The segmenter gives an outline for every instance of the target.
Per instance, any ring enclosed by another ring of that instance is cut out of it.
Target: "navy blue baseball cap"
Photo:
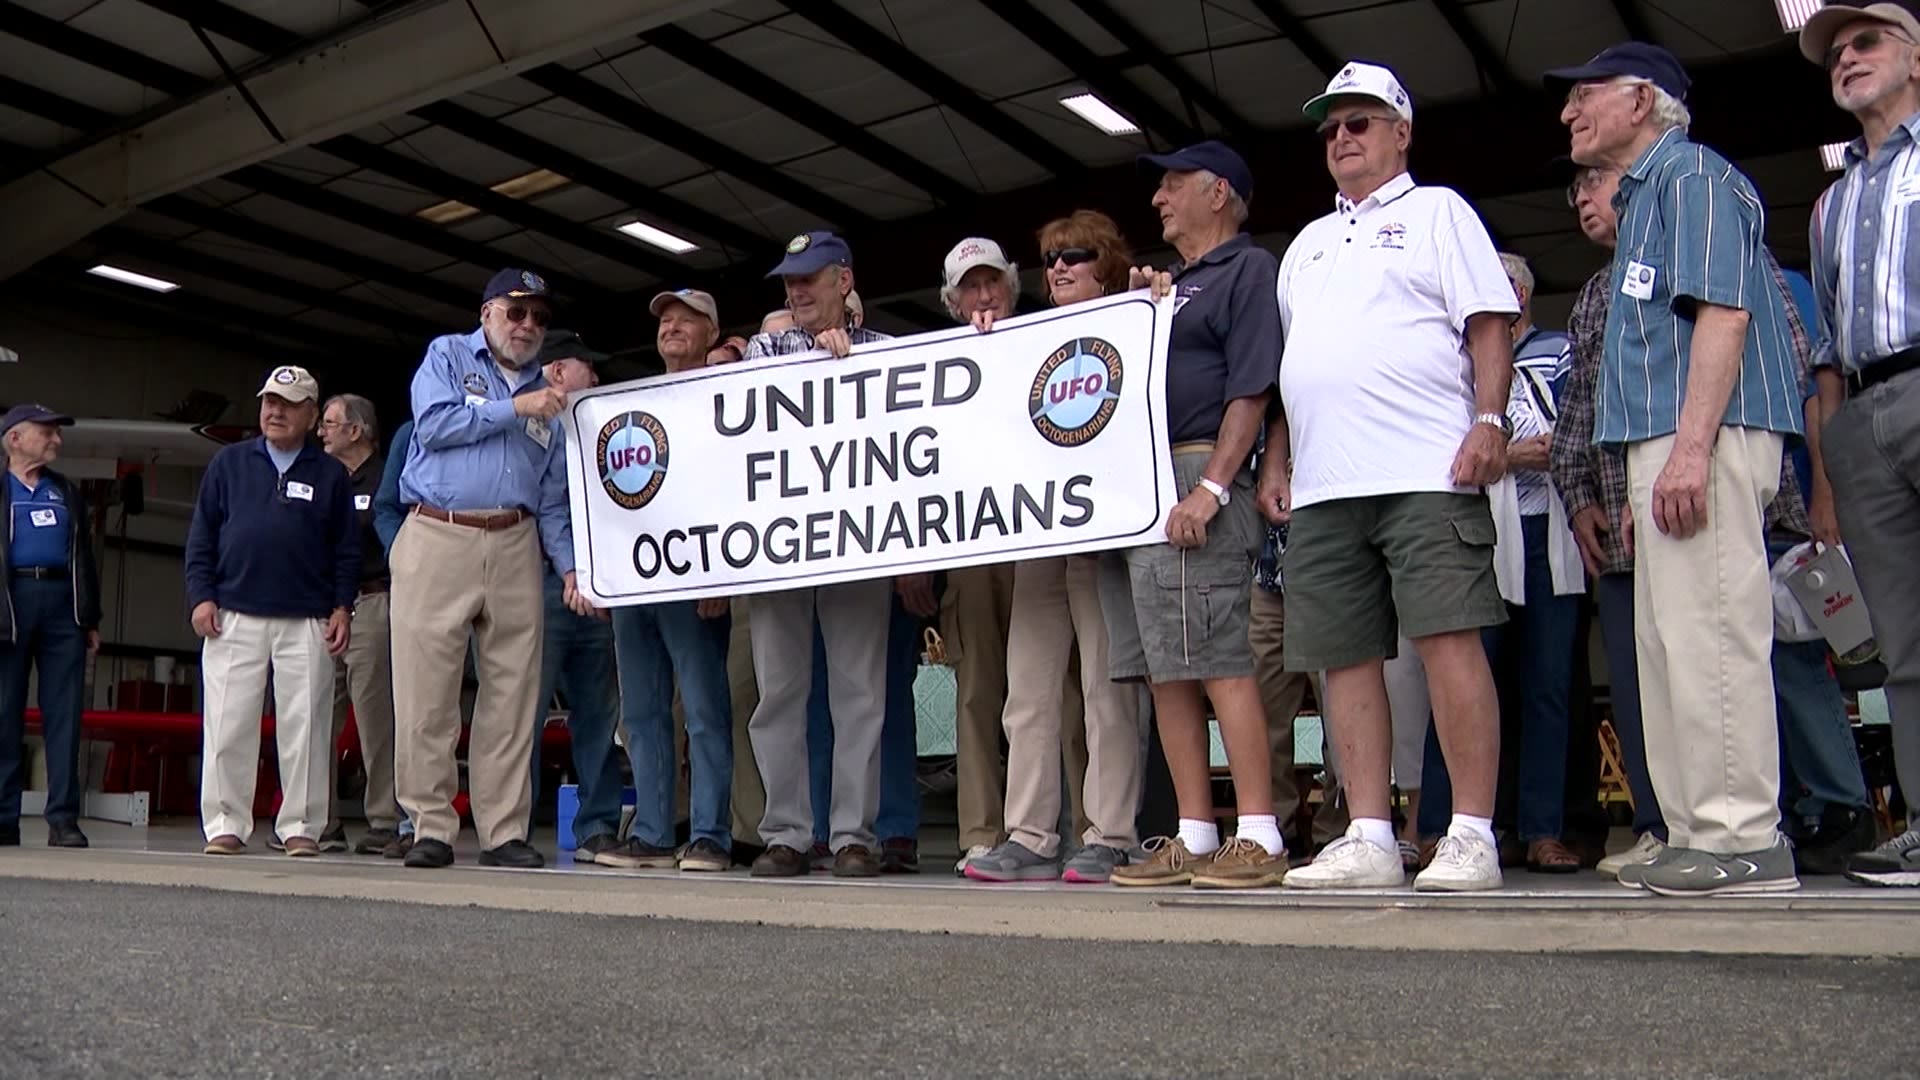
[[[845,241],[830,231],[813,231],[796,235],[786,246],[784,259],[766,274],[767,278],[810,275],[830,265],[851,265],[851,252]]]
[[[507,268],[499,271],[490,279],[483,293],[482,303],[501,298],[521,299],[535,297],[551,300],[550,290],[545,280],[540,275],[523,269]]]
[[[550,329],[545,336],[537,360],[542,365],[561,359],[578,359],[590,365],[598,365],[610,359],[610,354],[588,346],[576,331],[566,329]]]
[[[72,426],[75,422],[72,417],[55,412],[40,404],[22,404],[9,409],[0,419],[0,436],[20,423],[33,422],[61,426]]]
[[[1550,91],[1563,94],[1579,83],[1626,77],[1643,79],[1659,87],[1677,100],[1684,100],[1691,81],[1678,59],[1663,47],[1641,42],[1627,42],[1603,50],[1583,65],[1547,71],[1543,76],[1543,82]]]
[[[1219,141],[1210,140],[1167,154],[1148,154],[1138,156],[1137,163],[1143,167],[1151,166],[1163,171],[1191,172],[1204,170],[1227,180],[1233,190],[1243,198],[1250,198],[1253,192],[1253,176],[1245,161],[1238,153]]]

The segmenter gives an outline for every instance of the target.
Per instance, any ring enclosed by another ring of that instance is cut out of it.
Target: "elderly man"
[[[1405,880],[1389,809],[1390,722],[1383,666],[1404,633],[1425,666],[1437,731],[1453,781],[1452,819],[1416,889],[1448,891],[1491,889],[1502,883],[1492,826],[1498,755],[1497,698],[1480,632],[1506,620],[1494,573],[1495,527],[1483,489],[1505,473],[1512,352],[1509,328],[1520,307],[1484,228],[1467,202],[1450,189],[1416,185],[1406,170],[1413,118],[1409,96],[1391,70],[1350,62],[1303,111],[1318,124],[1336,187],[1335,212],[1306,226],[1289,247],[1278,274],[1279,308],[1287,343],[1278,378],[1283,408],[1271,420],[1261,471],[1261,507],[1270,520],[1288,522],[1285,658],[1290,670],[1326,670],[1327,709],[1352,818],[1347,834],[1286,880],[1299,888],[1398,886]],[[1423,791],[1422,808],[1440,808],[1433,792]]]
[[[811,644],[817,617],[828,660],[828,690],[834,735],[829,843],[834,855],[833,874],[843,877],[873,877],[881,871],[875,854],[888,623],[888,583],[881,579],[756,594],[749,598],[753,657],[760,698],[748,728],[767,797],[759,832],[767,848],[751,866],[754,876],[803,876],[811,871],[809,852],[814,826],[807,772],[807,701],[815,678]],[[854,281],[850,252],[844,241],[828,231],[796,235],[786,247],[786,256],[767,276],[782,279],[795,324],[790,330],[756,335],[749,343],[748,359],[824,350],[836,357],[847,357],[855,344],[884,340],[886,336],[851,324],[845,301]],[[934,610],[931,581],[918,575],[901,581],[900,589],[912,592],[909,607],[926,616]]]
[[[275,368],[259,392],[261,437],[221,449],[208,465],[197,497],[186,549],[186,589],[193,629],[203,640],[203,757],[201,809],[207,855],[240,855],[251,833],[264,691],[271,668],[282,799],[275,831],[288,856],[315,856],[329,809],[330,725],[323,719],[333,700],[334,662],[349,646],[351,612],[359,590],[360,536],[347,469],[309,441],[319,417],[319,389],[312,375],[298,366]]]
[[[100,613],[98,574],[89,537],[89,514],[78,487],[50,467],[62,445],[61,429],[74,421],[39,404],[12,407],[0,420],[0,440],[4,440],[7,474],[0,486],[0,518],[7,527],[7,543],[0,543],[0,586],[6,589],[6,603],[0,606],[0,846],[17,846],[24,772],[23,733],[30,667],[36,673],[48,778],[45,810],[49,847],[86,848],[89,841],[78,825],[83,779],[78,768],[86,659],[98,649]]]
[[[1242,231],[1253,192],[1253,176],[1239,155],[1219,142],[1208,142],[1140,160],[1162,172],[1152,203],[1181,262],[1167,275],[1138,270],[1134,277],[1178,297],[1168,353],[1167,414],[1178,503],[1170,513],[1166,543],[1127,549],[1124,562],[1130,599],[1109,583],[1110,665],[1114,679],[1147,677],[1162,748],[1178,801],[1177,837],[1149,840],[1149,859],[1111,871],[1113,884],[1135,886],[1192,884],[1204,888],[1244,888],[1277,885],[1286,873],[1285,848],[1273,809],[1266,723],[1247,634],[1253,562],[1263,541],[1249,464],[1271,396],[1280,354],[1280,327],[1271,292],[1276,260]],[[1211,701],[1233,774],[1238,812],[1235,837],[1222,845],[1214,822],[1206,704]]]
[[[1546,468],[1557,422],[1560,389],[1571,364],[1567,334],[1538,327],[1531,318],[1535,279],[1524,257],[1501,252],[1500,259],[1522,312],[1511,328],[1514,375],[1506,411],[1513,433],[1508,456],[1511,475],[1490,491],[1497,529],[1496,576],[1508,605],[1509,623],[1483,633],[1491,665],[1502,675],[1506,790],[1499,800],[1503,827],[1517,830],[1529,872],[1570,875],[1580,868],[1580,859],[1563,841],[1571,694],[1584,584],[1580,555]],[[1449,776],[1435,732],[1428,732],[1423,771],[1428,796],[1418,822],[1422,835],[1443,836],[1451,794]]]
[[[427,869],[452,865],[459,818],[452,805],[460,781],[455,755],[460,733],[460,687],[470,633],[476,644],[480,688],[468,742],[468,779],[482,865],[530,868],[544,865],[544,857],[526,841],[531,799],[532,722],[543,659],[542,551],[561,579],[563,604],[580,615],[592,609],[577,591],[558,415],[566,396],[548,384],[536,362],[551,314],[547,283],[532,272],[507,268],[492,277],[481,297],[480,326],[470,333],[443,336],[431,343],[411,385],[414,425],[400,482],[400,500],[411,508],[391,548],[394,682],[400,729],[397,774],[400,802],[417,829],[405,865]]]
[[[1620,170],[1620,213],[1594,439],[1626,453],[1630,512],[1619,527],[1635,548],[1636,648],[1648,761],[1672,846],[1636,873],[1648,889],[1671,896],[1797,889],[1792,853],[1779,829],[1779,750],[1770,666],[1773,624],[1762,515],[1780,488],[1783,441],[1802,429],[1801,408],[1782,295],[1766,266],[1763,206],[1751,183],[1721,156],[1688,138],[1684,97],[1689,81],[1675,57],[1660,48],[1631,42],[1605,50],[1584,66],[1547,73],[1547,84],[1567,94],[1560,120],[1569,127],[1574,161]]]
[[[374,502],[386,467],[373,403],[358,395],[346,394],[330,398],[323,410],[319,430],[323,449],[348,470],[361,555],[358,591],[353,606],[348,651],[334,666],[331,748],[337,746],[351,702],[366,778],[362,809],[369,829],[353,848],[359,854],[381,854],[396,838],[400,814],[394,788],[394,717],[388,597],[391,585],[385,549],[374,526]],[[320,838],[321,851],[346,851],[345,833],[336,808],[339,753],[329,751],[328,825]]]
[[[956,733],[957,825],[962,856],[955,869],[963,873],[969,861],[986,856],[1004,837],[1004,770],[999,752],[1001,721],[1008,693],[1007,643],[1013,598],[1013,563],[955,569],[948,572],[942,601],[945,642],[955,670],[957,700]],[[1014,315],[1020,286],[1017,266],[1008,260],[998,242],[972,236],[959,242],[945,256],[940,297],[952,318],[983,331]]]
[[[732,710],[728,674],[728,648],[732,630],[729,599],[719,598],[622,607],[612,613],[620,675],[621,701],[636,797],[631,835],[626,841],[598,853],[596,862],[624,868],[673,867],[692,872],[723,872],[731,865]],[[659,321],[655,343],[670,375],[704,367],[720,335],[715,299],[703,291],[684,289],[656,294],[648,308]],[[676,851],[674,814],[679,774],[673,708],[676,684],[684,712],[690,780],[690,843]]]
[[[1888,676],[1884,685],[1892,720],[1896,769],[1910,806],[1920,799],[1920,576],[1913,572],[1913,553],[1920,548],[1920,399],[1920,334],[1920,292],[1911,273],[1912,234],[1900,223],[1910,215],[1920,140],[1920,22],[1900,4],[1876,3],[1860,9],[1833,6],[1817,12],[1804,27],[1799,43],[1806,58],[1826,65],[1834,102],[1859,120],[1863,135],[1847,146],[1845,174],[1816,202],[1810,226],[1819,331],[1819,421],[1808,436],[1819,437],[1840,535],[1853,561]],[[1880,847],[1852,858],[1846,872],[1857,881],[1879,885],[1920,886],[1920,827],[1911,811],[1908,830]]]

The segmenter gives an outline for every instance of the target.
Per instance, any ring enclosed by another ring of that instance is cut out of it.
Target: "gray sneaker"
[[[1677,858],[1682,849],[1677,849],[1662,842],[1657,851],[1644,860],[1627,864],[1620,867],[1615,877],[1616,883],[1622,886],[1634,889],[1645,889],[1644,877],[1649,868]]]
[[[1690,849],[1675,849],[1678,853],[1673,858],[1649,864],[1640,876],[1645,888],[1660,895],[1682,897],[1765,893],[1797,890],[1800,884],[1795,872],[1791,848],[1784,837],[1776,836],[1775,842],[1767,848],[1757,851],[1726,855]]]
[[[1058,857],[1046,858],[1011,839],[984,853],[968,859],[963,868],[964,875],[972,880],[988,882],[1006,882],[1059,879],[1061,872],[1061,863]]]
[[[1126,865],[1131,861],[1128,854],[1124,849],[1103,845],[1095,844],[1082,847],[1064,865],[1062,879],[1068,883],[1085,884],[1105,884],[1110,882],[1112,872],[1116,867]]]
[[[1871,850],[1853,855],[1846,864],[1846,876],[1850,879],[1867,885],[1909,887],[1920,886],[1920,828],[1911,829]]]

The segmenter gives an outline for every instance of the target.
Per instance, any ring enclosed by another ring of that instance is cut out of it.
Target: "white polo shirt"
[[[1450,466],[1476,415],[1471,362],[1463,334],[1469,316],[1489,312],[1518,316],[1517,300],[1485,227],[1466,201],[1449,188],[1418,186],[1403,172],[1357,205],[1338,196],[1335,212],[1304,227],[1281,262],[1277,290],[1285,344],[1278,383],[1290,427],[1293,460],[1292,503],[1297,508],[1328,500],[1413,492],[1474,492],[1450,482]]]

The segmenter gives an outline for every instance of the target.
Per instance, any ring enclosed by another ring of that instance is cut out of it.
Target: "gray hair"
[[[1228,196],[1224,211],[1236,225],[1244,225],[1250,215],[1250,199],[1237,191],[1230,181],[1226,181]],[[1210,185],[1216,180],[1225,179],[1207,170],[1198,170],[1197,174],[1204,185]]]
[[[1500,252],[1498,256],[1509,279],[1532,294],[1535,287],[1535,278],[1526,259],[1519,255],[1507,252]]]
[[[943,285],[940,291],[940,298],[952,318],[959,322],[969,322],[969,317],[958,309],[959,291],[959,283],[955,282],[952,286]],[[1010,263],[1002,275],[1009,293],[1009,302],[1017,309],[1018,299],[1021,293],[1021,280],[1019,276],[1017,264]]]
[[[1646,86],[1653,94],[1653,105],[1648,118],[1662,129],[1677,127],[1685,132],[1690,128],[1691,120],[1690,112],[1684,104],[1665,90],[1648,80],[1629,76],[1620,76],[1611,81],[1610,85],[1628,88]]]
[[[337,404],[341,406],[345,422],[360,427],[368,443],[377,446],[380,440],[375,408],[366,397],[349,393],[336,395],[327,400],[325,409]]]

